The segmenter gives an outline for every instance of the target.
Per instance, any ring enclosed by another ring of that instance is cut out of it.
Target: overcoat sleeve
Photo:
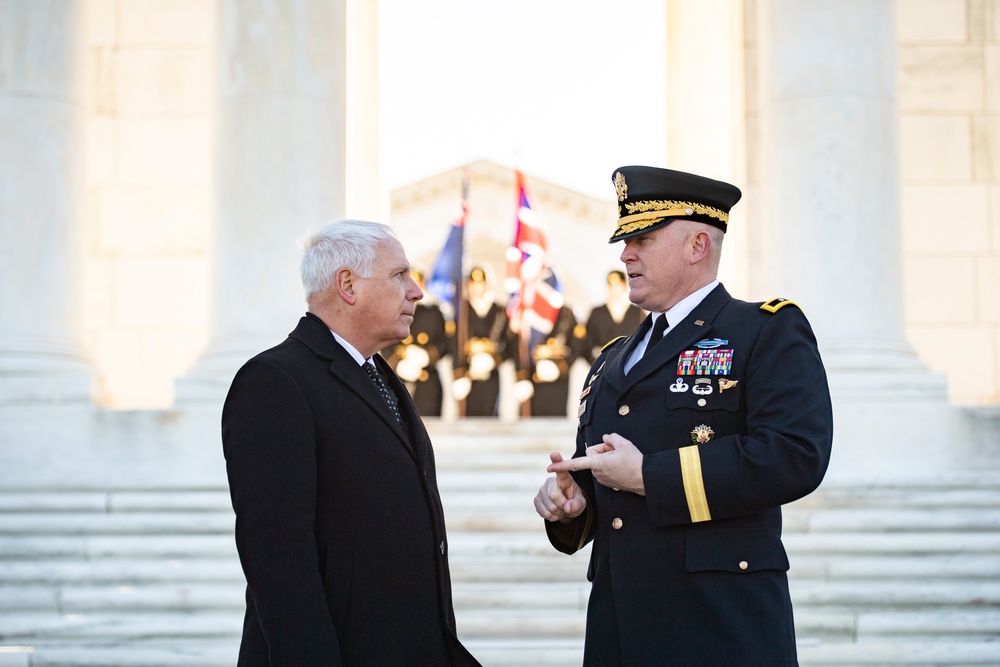
[[[315,428],[307,400],[297,383],[282,369],[272,362],[258,359],[249,361],[235,377],[223,410],[222,435],[233,506],[236,514],[236,544],[248,585],[248,591],[269,650],[271,664],[293,665],[340,665],[342,661],[336,632],[327,606],[314,531],[317,479]]]
[[[744,394],[746,421],[746,434],[723,434],[703,444],[683,443],[644,457],[642,471],[650,521],[655,525],[673,525],[745,515],[782,505],[807,495],[819,485],[828,466],[832,441],[832,409],[827,380],[814,335],[805,316],[797,307],[786,307],[768,316],[752,350],[746,373]]]

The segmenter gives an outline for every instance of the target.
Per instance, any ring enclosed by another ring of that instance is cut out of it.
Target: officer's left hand
[[[588,447],[585,456],[553,463],[547,468],[548,472],[563,472],[586,469],[590,469],[595,479],[603,485],[618,490],[628,491],[645,496],[642,474],[642,453],[628,440],[616,433],[603,436],[603,443]]]

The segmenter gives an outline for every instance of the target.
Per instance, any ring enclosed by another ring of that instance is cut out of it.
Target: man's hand
[[[534,502],[537,513],[546,520],[551,522],[558,521],[566,523],[583,513],[586,508],[586,499],[579,487],[567,472],[557,472],[555,476],[546,479],[536,495]],[[551,452],[550,457],[553,464],[563,462],[563,457],[557,452]]]
[[[628,440],[616,433],[603,436],[603,443],[588,447],[585,456],[568,460],[553,461],[547,470],[559,474],[565,474],[571,471],[591,469],[595,480],[605,486],[618,490],[628,491],[641,495],[645,495],[642,473],[642,453]]]

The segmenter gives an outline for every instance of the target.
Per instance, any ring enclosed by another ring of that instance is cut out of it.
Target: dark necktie
[[[371,362],[367,362],[362,365],[369,376],[377,388],[399,424],[406,431],[403,419],[398,407],[398,400],[393,391],[389,388],[376,368]]]
[[[647,345],[644,355],[649,353],[653,347],[663,339],[663,334],[668,326],[668,322],[665,315],[660,315],[656,320],[651,333],[650,339]]]

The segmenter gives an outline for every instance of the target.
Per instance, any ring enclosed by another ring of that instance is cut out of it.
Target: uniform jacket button
[[[613,519],[612,524],[613,529],[618,530],[622,528],[623,524],[623,522],[621,518],[615,518]]]
[[[739,566],[740,570],[746,570],[749,566],[747,561],[740,561]]]
[[[618,412],[620,416],[625,416],[630,413],[630,409],[628,405],[623,405],[619,408]]]

